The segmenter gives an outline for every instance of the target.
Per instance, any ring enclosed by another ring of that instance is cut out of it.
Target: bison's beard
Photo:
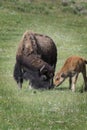
[[[37,71],[33,71],[29,70],[27,72],[26,70],[23,76],[23,77],[25,80],[29,80],[30,82],[31,87],[37,89],[47,89],[52,88],[54,87],[50,84],[50,80],[44,80],[45,78],[45,76],[40,76],[38,72]]]

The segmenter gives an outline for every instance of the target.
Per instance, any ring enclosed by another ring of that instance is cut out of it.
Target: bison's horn
[[[46,65],[43,65],[40,70],[41,73],[44,69],[46,67],[44,66]]]

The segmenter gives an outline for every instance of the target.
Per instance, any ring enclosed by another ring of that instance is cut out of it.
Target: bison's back
[[[51,65],[56,65],[57,59],[57,49],[55,44],[53,40],[49,37],[44,35],[36,34],[35,35],[37,41],[37,45],[39,49],[38,50],[38,54],[40,54],[43,60]]]

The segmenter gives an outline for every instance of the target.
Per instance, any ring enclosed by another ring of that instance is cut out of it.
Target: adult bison
[[[18,49],[16,55],[16,62],[14,70],[14,77],[16,80],[19,85],[20,83],[20,87],[22,87],[23,80],[24,78],[24,74],[28,73],[27,74],[29,77],[28,68],[30,72],[31,69],[34,73],[33,68],[32,66],[32,69],[27,67],[27,70],[23,68],[26,66],[22,64],[24,63],[22,62],[26,61],[25,59],[30,57],[31,55],[31,58],[33,53],[34,55],[33,59],[34,57],[35,59],[35,54],[38,58],[38,62],[40,58],[42,61],[40,62],[43,62],[47,63],[49,65],[47,66],[53,67],[55,73],[55,69],[57,60],[57,50],[55,44],[51,38],[47,36],[35,33],[33,33],[28,31],[26,32],[25,32],[22,38],[18,47]],[[20,59],[21,57],[22,61],[21,63],[19,59]],[[30,60],[26,63],[29,64]],[[37,73],[37,77],[41,78],[38,75]],[[47,76],[48,81],[49,82],[50,78],[49,80]],[[35,81],[35,77],[33,77],[34,79]],[[52,82],[51,87],[53,84]],[[43,67],[44,65],[44,63],[43,63]],[[37,68],[39,65],[38,63],[38,65]],[[44,75],[46,76],[48,75]],[[52,79],[53,81],[53,78]],[[47,80],[46,81],[47,83]],[[43,88],[43,85],[42,86]]]

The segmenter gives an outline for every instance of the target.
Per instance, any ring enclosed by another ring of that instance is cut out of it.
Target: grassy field
[[[72,93],[68,88],[68,79],[59,87],[49,91],[49,90],[42,91],[38,90],[28,90],[28,82],[24,82],[22,91],[18,91],[17,85],[13,78],[13,71],[15,60],[15,56],[18,44],[23,34],[26,30],[30,30],[50,36],[55,41],[58,51],[58,58],[57,62],[56,71],[60,69],[67,57],[74,55],[78,55],[83,57],[87,59],[87,15],[85,14],[74,13],[74,11],[71,7],[72,3],[69,4],[71,6],[63,7],[60,0],[56,0],[53,2],[49,0],[48,2],[38,0],[33,2],[29,2],[29,0],[14,0],[0,0],[0,130],[83,130],[81,129],[87,130],[87,92],[80,93],[80,91],[84,85],[83,80],[81,75],[80,75],[77,83],[76,92]],[[83,0],[82,5],[87,9],[87,4]],[[78,4],[78,0],[76,1]],[[79,0],[79,4],[81,4],[80,2]]]

